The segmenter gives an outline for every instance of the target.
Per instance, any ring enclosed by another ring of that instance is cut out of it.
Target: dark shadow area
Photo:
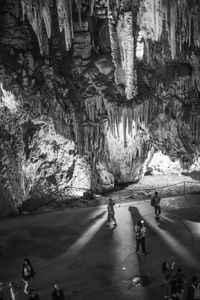
[[[169,211],[169,214],[166,214],[166,217],[168,217],[174,220],[176,219],[175,215],[178,215],[179,218],[183,220],[186,220],[199,223],[200,221],[200,204],[198,209],[194,207],[181,208],[175,209],[172,216],[171,211]]]
[[[18,218],[13,220],[12,231],[8,233],[8,229],[0,228],[0,244],[2,247],[2,255],[0,258],[0,266],[3,273],[2,280],[11,280],[10,275],[13,273],[20,273],[20,266],[15,265],[17,261],[22,261],[24,257],[34,257],[46,261],[50,261],[59,257],[66,253],[67,250],[92,226],[100,219],[103,218],[106,212],[104,211],[99,214],[97,213],[92,219],[91,214],[95,213],[95,209],[84,210],[79,214],[73,213],[72,225],[69,220],[70,216],[66,213],[61,216],[56,213],[50,215],[26,216],[26,223],[24,223],[25,216],[20,224],[20,218],[18,223]],[[5,266],[12,265],[11,269]],[[17,221],[17,226],[14,225]],[[66,217],[67,222],[64,221]]]
[[[200,171],[198,171],[194,170],[194,171],[189,172],[191,173],[183,172],[182,171],[181,175],[187,176],[191,178],[196,180],[200,180]]]
[[[139,274],[133,274],[133,276],[138,275],[142,278],[143,276],[147,276],[147,282],[146,287],[147,293],[151,299],[163,299],[162,277],[161,268],[163,261],[176,261],[176,268],[181,267],[186,275],[188,280],[197,273],[198,270],[184,262],[184,257],[179,255],[179,253],[177,250],[173,249],[173,245],[168,244],[167,239],[162,239],[162,231],[166,233],[169,232],[170,236],[180,242],[186,250],[189,255],[193,258],[195,258],[198,262],[198,258],[192,246],[193,243],[192,238],[189,243],[185,243],[185,238],[186,232],[189,237],[189,232],[184,231],[184,236],[180,236],[181,232],[178,230],[176,230],[176,226],[182,226],[182,221],[176,218],[176,208],[173,212],[174,216],[170,215],[166,215],[167,218],[165,220],[165,216],[161,216],[160,222],[156,222],[152,217],[152,220],[148,220],[150,214],[142,216],[137,208],[138,207],[129,207],[129,208],[134,226],[137,222],[137,221],[143,218],[147,229],[146,240],[146,244],[147,256],[142,256],[141,252],[137,256],[139,267]],[[185,255],[185,260],[189,259]],[[155,229],[158,225],[158,230]],[[152,222],[155,222],[154,226]],[[165,255],[164,257],[163,252]]]

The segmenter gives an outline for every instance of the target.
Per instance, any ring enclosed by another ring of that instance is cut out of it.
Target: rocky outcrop
[[[0,19],[0,81],[1,85],[0,94],[0,156],[1,160],[0,177],[0,203],[4,214],[16,211],[23,201],[31,197],[56,199],[82,195],[87,190],[103,192],[113,188],[115,183],[135,182],[141,178],[155,153],[152,163],[154,170],[158,169],[165,173],[155,162],[159,153],[159,160],[167,156],[168,166],[165,172],[183,172],[198,171],[199,161],[199,91],[199,31],[192,24],[198,24],[199,5],[194,1],[192,10],[187,0],[181,6],[178,0],[165,1],[157,0],[153,5],[151,1],[73,1],[21,1],[20,5],[13,0],[4,0]]]

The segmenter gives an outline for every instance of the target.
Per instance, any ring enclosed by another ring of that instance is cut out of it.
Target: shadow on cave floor
[[[197,171],[195,170],[189,173],[182,172],[181,174],[184,176],[186,176],[191,178],[195,180],[199,180],[198,181],[200,180],[200,171]]]
[[[29,257],[36,271],[36,275],[32,282],[33,287],[37,289],[43,300],[48,300],[55,280],[61,282],[68,298],[72,300],[92,300],[96,299],[123,300],[141,299],[145,300],[154,299],[158,300],[163,299],[163,293],[161,273],[161,265],[164,260],[176,261],[176,267],[182,267],[188,282],[192,275],[199,275],[199,242],[200,238],[199,217],[199,209],[198,202],[194,201],[188,202],[186,207],[181,200],[176,207],[176,202],[171,201],[169,206],[163,201],[161,220],[159,224],[155,222],[153,209],[147,201],[140,202],[124,203],[121,207],[115,206],[117,224],[117,228],[106,228],[106,207],[68,209],[42,214],[37,214],[0,220],[0,242],[3,254],[0,258],[1,280],[6,283],[11,280],[16,280],[22,287],[21,274],[21,264],[24,257]],[[135,254],[134,226],[140,217],[144,219],[147,227],[146,245],[148,254],[144,256]],[[143,286],[139,288],[132,285],[132,279],[137,275],[142,276]],[[20,300],[27,299],[21,296]]]

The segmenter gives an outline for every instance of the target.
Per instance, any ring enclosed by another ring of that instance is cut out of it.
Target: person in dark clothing
[[[175,263],[174,261],[171,265],[166,261],[162,263],[162,271],[163,277],[164,291],[165,289],[164,294],[165,292],[164,298],[169,298],[171,295],[171,285],[172,275]]]
[[[59,284],[57,283],[55,283],[54,288],[54,290],[52,294],[52,300],[64,300],[64,293]]]
[[[25,258],[22,266],[22,278],[25,282],[30,280],[30,278],[35,276],[35,272],[29,259],[27,258]]]
[[[4,296],[3,292],[4,288],[4,286],[3,282],[0,282],[0,300],[3,300]]]
[[[112,226],[117,226],[116,220],[115,217],[115,213],[114,208],[115,202],[111,199],[109,199],[109,202],[107,206],[108,217],[107,218],[107,227],[111,226],[110,225],[111,219],[114,221],[114,225]]]
[[[141,246],[143,255],[147,254],[146,251],[145,243],[146,229],[144,225],[144,220],[139,220],[136,226],[135,225],[135,230],[136,246],[136,253],[138,253],[140,248],[140,244]]]
[[[151,204],[154,208],[155,212],[155,219],[158,220],[159,220],[159,217],[161,213],[161,209],[160,204],[161,199],[158,193],[158,191],[155,191],[155,193],[151,200]]]
[[[197,290],[198,284],[198,280],[196,276],[193,276],[191,280],[191,282],[188,289],[188,292],[186,300],[195,300],[194,295],[196,288]]]
[[[27,258],[25,258],[22,266],[22,278],[25,284],[24,288],[24,292],[25,294],[29,294],[29,287],[30,279],[35,276],[35,272],[29,259]]]
[[[39,296],[36,292],[35,290],[30,290],[30,294],[29,292],[30,295],[29,300],[40,300]]]
[[[178,283],[180,288],[183,289],[183,286],[185,282],[186,276],[185,276],[180,268],[178,268],[176,274],[173,276],[173,280],[176,280]]]

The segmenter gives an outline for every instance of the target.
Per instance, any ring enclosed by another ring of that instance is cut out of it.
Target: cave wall
[[[0,115],[0,159],[0,199],[2,215],[17,211],[20,205],[28,198],[64,198],[82,195],[84,191],[91,190],[101,192],[113,188],[115,182],[122,183],[138,181],[144,173],[154,153],[160,151],[181,167],[179,171],[199,170],[199,125],[200,107],[199,103],[200,81],[200,45],[199,18],[200,6],[197,1],[178,0],[136,1],[123,0],[61,1],[3,0],[0,13]]]

